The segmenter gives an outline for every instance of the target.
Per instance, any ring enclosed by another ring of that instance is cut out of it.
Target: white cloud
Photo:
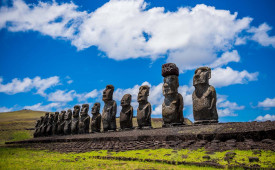
[[[210,84],[214,86],[215,87],[220,87],[227,86],[235,84],[244,84],[248,82],[249,81],[256,81],[258,76],[258,72],[252,73],[250,73],[245,70],[244,70],[240,72],[232,69],[233,68],[227,67],[225,69],[223,68],[217,68],[213,70],[211,74],[212,74],[210,81]]]
[[[230,62],[238,62],[240,61],[240,57],[237,51],[235,50],[231,51],[233,52],[228,52],[228,51],[222,54],[221,57],[216,60],[211,64],[208,66],[212,67],[217,68],[215,67],[220,67],[224,65],[226,65]]]
[[[264,101],[260,102],[258,102],[258,107],[265,107],[270,108],[271,107],[275,107],[275,98],[271,99],[270,98],[266,98]]]
[[[54,92],[49,94],[48,97],[48,101],[66,102],[73,101],[75,96],[76,96],[76,92],[73,90],[67,92],[62,90],[58,90]]]
[[[253,18],[247,17],[237,19],[237,12],[233,13],[227,10],[220,10],[213,7],[201,4],[192,8],[186,7],[181,7],[175,12],[166,12],[164,7],[157,7],[149,8],[144,0],[111,0],[91,13],[77,11],[78,6],[71,2],[59,4],[55,1],[50,3],[40,2],[36,5],[32,4],[27,4],[20,0],[14,0],[12,7],[2,6],[0,9],[0,28],[6,28],[10,31],[38,31],[46,35],[68,39],[80,50],[94,46],[106,53],[108,57],[116,60],[120,60],[132,58],[149,57],[154,60],[165,55],[168,55],[167,62],[175,62],[181,70],[192,69],[202,65],[209,65],[213,64],[216,67],[227,64],[229,62],[239,62],[239,57],[236,51],[229,52],[237,45],[245,44],[247,38],[243,32],[252,34],[249,39],[256,41],[265,46],[271,44],[274,46],[274,37],[269,37],[266,32],[271,29],[267,24],[263,24],[258,28],[251,28],[250,24]],[[220,58],[216,53],[224,53]]]
[[[73,80],[68,80],[67,83],[69,84],[73,83]]]
[[[25,106],[24,109],[27,109],[39,111],[50,111],[61,110],[61,108],[66,104],[62,103],[51,103],[46,105],[42,105],[42,103],[37,103],[37,104],[30,106]]]
[[[0,113],[3,112],[8,112],[13,111],[13,107],[11,108],[4,107],[0,107]]]
[[[271,121],[275,121],[275,115],[266,114],[265,116],[259,116],[254,120],[259,121],[265,121],[270,120]]]
[[[274,47],[275,49],[275,36],[271,36],[271,37],[266,33],[272,29],[270,26],[265,23],[264,23],[262,24],[257,28],[253,27],[249,30],[249,32],[254,33],[251,38],[253,40],[257,42],[263,46],[268,46],[270,45]]]
[[[47,95],[43,92],[47,89],[51,87],[56,86],[59,82],[59,77],[57,76],[50,77],[45,79],[42,79],[38,76],[32,79],[28,78],[29,77],[22,79],[24,80],[19,80],[18,78],[14,78],[11,82],[6,84],[2,84],[3,80],[3,78],[0,78],[0,92],[2,92],[8,94],[14,94],[23,92],[27,92],[34,88],[38,90],[37,91],[36,93],[41,95],[43,96]]]
[[[231,102],[227,100],[227,96],[222,95],[218,95],[217,100],[217,110],[219,117],[236,116],[239,114],[235,113],[236,110],[242,110],[246,107],[244,106],[240,106],[235,102]]]

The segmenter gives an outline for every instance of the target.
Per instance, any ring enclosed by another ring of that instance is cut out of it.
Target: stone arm
[[[182,95],[179,93],[178,94],[179,100],[178,98],[179,102],[179,109],[180,117],[181,121],[184,121],[183,114],[184,103]]]
[[[207,109],[211,110],[213,108],[216,102],[216,92],[214,87],[212,86],[210,86],[210,90],[208,91],[211,91],[212,97],[210,108]]]
[[[83,121],[84,122],[85,122],[91,117],[87,116],[86,116]]]
[[[147,113],[149,113],[145,116],[147,116],[147,120],[150,119],[152,110],[151,105],[148,101],[147,108],[145,108],[149,110],[148,111]]]
[[[133,116],[133,107],[131,106],[130,110],[129,114],[130,112],[130,120],[132,120]]]
[[[111,112],[111,117],[113,118],[114,117],[115,118],[116,117],[117,109],[117,105],[115,101],[114,100]]]

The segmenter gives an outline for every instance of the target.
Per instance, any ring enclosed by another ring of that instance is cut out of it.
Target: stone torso
[[[137,109],[137,118],[138,126],[151,126],[151,105],[148,101],[147,104],[146,103],[143,107],[139,105],[139,107]]]
[[[128,108],[122,108],[121,112],[120,113],[120,124],[122,129],[125,128],[132,128],[133,125],[132,124],[133,111],[133,107],[131,106]]]
[[[183,100],[181,94],[178,93],[175,97],[171,98],[165,98],[163,103],[162,106],[162,110],[163,120],[164,124],[169,123],[179,123],[183,122],[182,110],[183,106]]]
[[[115,120],[115,116],[116,116],[114,113],[114,109],[117,109],[113,107],[115,106],[113,105],[116,105],[116,103],[113,99],[112,101],[107,102],[104,106],[102,114],[102,119],[105,120]]]
[[[91,123],[91,128],[92,132],[100,132],[101,126],[101,116],[98,112],[98,114],[92,116]]]

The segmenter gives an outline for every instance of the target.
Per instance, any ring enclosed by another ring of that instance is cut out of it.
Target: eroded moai
[[[48,120],[49,122],[49,114],[50,113],[46,112],[44,117],[41,129],[41,134],[39,135],[44,136],[46,135]]]
[[[102,99],[104,102],[104,106],[102,114],[102,118],[103,128],[104,131],[113,130],[115,131],[116,129],[116,119],[117,105],[115,100],[113,100],[114,85],[107,85],[104,91],[103,90],[103,95]]]
[[[147,127],[151,127],[151,114],[152,108],[151,110],[151,105],[148,101],[148,99],[150,87],[146,85],[144,85],[139,88],[139,92],[138,95],[137,100],[139,104],[139,105],[137,109],[137,119],[138,127],[140,128]]]
[[[195,70],[195,74],[193,78],[193,85],[195,88],[195,90],[192,95],[193,105],[193,114],[195,122],[194,121],[195,124],[206,123],[217,123],[218,121],[218,116],[216,106],[216,92],[214,87],[210,85],[209,84],[209,80],[211,77],[211,69],[208,67],[199,67],[199,68]]]
[[[79,117],[80,107],[79,105],[75,105],[74,108],[72,118],[71,129],[71,133],[74,134],[78,134],[79,128]]]
[[[125,94],[121,100],[121,103],[122,109],[120,113],[120,128],[123,129],[129,129],[133,128],[132,117],[133,119],[133,107],[131,106],[131,102],[132,96],[129,94]]]
[[[100,103],[94,103],[93,108],[92,106],[92,110],[91,113],[92,111],[91,126],[91,131],[94,132],[100,132],[101,126],[101,120],[100,107]]]
[[[183,99],[182,94],[178,93],[179,81],[178,79],[179,73],[178,67],[173,63],[167,63],[162,65],[162,75],[164,78],[163,88],[162,89],[164,97],[164,101],[162,105],[162,108],[163,126],[170,126],[181,125],[184,123],[183,112],[184,102],[183,104]]]
[[[52,112],[50,115],[47,123],[46,136],[51,136],[52,135],[53,123],[54,119],[54,115]]]
[[[64,134],[67,135],[71,134],[71,130],[72,116],[72,110],[70,109],[68,109],[64,116],[64,122],[65,120],[64,129]]]
[[[35,127],[35,131],[33,136],[36,137],[38,137],[40,134],[40,127],[43,121],[43,116],[41,116],[39,120],[37,120]]]
[[[52,134],[54,135],[58,134],[58,130],[57,132],[58,128],[58,122],[59,112],[55,112],[53,122]]]
[[[64,117],[66,113],[66,111],[62,110],[64,111],[61,111],[58,117],[58,121],[57,125],[58,123],[57,134],[62,135],[64,134],[64,123],[65,125]]]
[[[88,114],[89,108],[89,104],[83,104],[80,112],[79,128],[79,132],[80,134],[89,133],[90,117]]]

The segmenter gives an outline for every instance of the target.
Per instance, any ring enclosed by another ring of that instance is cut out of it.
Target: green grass
[[[13,170],[16,169],[191,169],[203,169],[200,167],[180,165],[170,165],[166,164],[149,162],[127,161],[107,160],[95,159],[91,156],[95,156],[95,152],[79,153],[66,153],[68,154],[62,153],[52,152],[37,150],[29,150],[21,148],[6,148],[2,147],[0,150],[0,170],[9,169]],[[214,168],[202,168],[204,169],[212,169]]]

